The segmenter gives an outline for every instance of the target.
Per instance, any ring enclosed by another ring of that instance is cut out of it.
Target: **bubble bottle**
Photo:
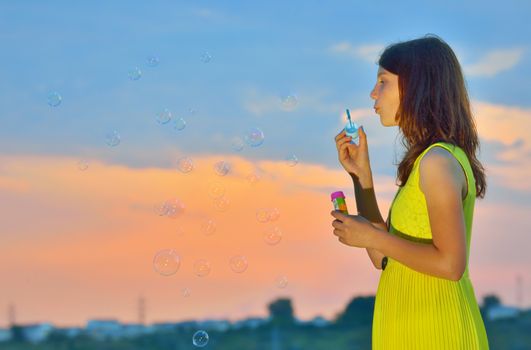
[[[343,213],[347,215],[348,215],[347,205],[346,205],[344,192],[340,191],[336,191],[331,194],[331,200],[334,206],[334,210],[339,210]]]
[[[345,127],[345,129],[346,135],[352,137],[352,139],[349,143],[359,145],[359,139],[358,126],[357,124],[352,122],[350,114],[349,109],[346,109],[346,111],[348,119],[348,123]]]

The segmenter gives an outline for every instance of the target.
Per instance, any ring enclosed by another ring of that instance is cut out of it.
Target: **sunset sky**
[[[398,128],[383,128],[368,96],[376,81],[377,59],[386,45],[435,33],[452,46],[463,68],[481,143],[480,159],[487,170],[487,197],[476,200],[469,265],[470,275],[479,303],[485,294],[497,294],[505,305],[531,307],[531,214],[531,88],[530,4],[517,0],[459,2],[406,1],[399,7],[392,1],[370,2],[336,1],[328,3],[301,1],[214,1],[96,2],[0,2],[0,223],[0,327],[8,326],[8,305],[14,305],[17,323],[50,322],[60,326],[80,326],[94,318],[115,318],[124,322],[138,322],[137,306],[140,296],[146,300],[146,322],[217,318],[235,319],[267,315],[267,304],[278,297],[291,297],[297,318],[335,317],[355,295],[375,295],[381,271],[374,268],[365,250],[342,245],[332,233],[330,192],[344,190],[351,213],[356,209],[351,179],[338,162],[334,138],[344,125],[346,108],[367,133],[378,204],[385,218],[396,189],[396,166],[403,151]],[[153,264],[156,253],[170,248],[181,258],[177,272],[168,276],[159,275]],[[244,256],[248,264],[244,272],[234,272],[229,261],[235,256]],[[263,142],[254,148],[245,141],[256,127],[264,133]],[[194,265],[203,258],[210,262],[210,274],[199,277]],[[174,215],[159,215],[166,201],[183,205]],[[226,175],[216,173],[214,164],[224,161],[228,166]],[[117,132],[120,143],[110,147],[108,133]],[[183,157],[193,163],[188,172],[179,170]],[[262,223],[263,210],[272,210],[278,215]],[[517,297],[517,276],[523,281],[521,303]],[[275,244],[268,244],[263,237],[282,238]]]

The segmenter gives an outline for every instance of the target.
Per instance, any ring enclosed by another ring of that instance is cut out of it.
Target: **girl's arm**
[[[360,179],[356,176],[351,174],[353,182],[357,208],[360,215],[364,217],[372,223],[377,228],[387,231],[387,227],[381,215],[376,199],[372,178],[364,179]],[[383,258],[385,255],[376,249],[370,248],[366,248],[368,254],[375,268],[382,269],[381,263]]]
[[[387,231],[374,228],[375,232],[371,247],[414,270],[434,276],[456,281],[461,278],[466,268],[466,229],[462,204],[462,195],[463,189],[466,184],[466,177],[458,161],[447,151],[439,147],[434,147],[422,158],[420,166],[419,185],[425,196],[431,228],[433,243],[429,244],[413,242],[394,235],[389,235]]]

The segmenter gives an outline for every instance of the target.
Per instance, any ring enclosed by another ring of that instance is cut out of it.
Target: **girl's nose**
[[[375,100],[376,100],[377,96],[376,95],[376,88],[372,88],[374,89],[370,92],[370,97]]]

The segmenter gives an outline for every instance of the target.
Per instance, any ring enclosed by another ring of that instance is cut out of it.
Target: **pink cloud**
[[[0,271],[3,287],[0,304],[15,302],[19,308],[21,321],[48,320],[61,324],[82,324],[89,317],[116,317],[125,321],[135,321],[136,298],[142,294],[147,300],[149,321],[221,316],[235,319],[250,315],[266,315],[266,304],[278,296],[292,296],[297,316],[307,318],[320,314],[333,318],[355,294],[375,294],[380,272],[373,267],[365,251],[340,244],[332,233],[328,187],[345,190],[350,211],[355,212],[355,202],[350,178],[341,171],[304,163],[291,168],[282,162],[268,161],[253,163],[238,157],[194,157],[195,169],[185,174],[173,169],[136,169],[90,161],[88,170],[78,171],[75,159],[48,157],[2,157],[6,182],[17,180],[28,184],[29,193],[15,193],[10,201],[10,214],[0,226],[11,228],[0,247]],[[152,264],[154,254],[164,248],[173,248],[181,255],[181,266],[175,275],[164,277],[154,271]],[[394,178],[377,176],[375,180],[382,213],[385,217],[394,192]],[[185,211],[174,219],[157,215],[152,207],[170,198],[179,199],[185,206]],[[223,213],[217,210],[210,192],[212,182],[224,186],[230,207]],[[256,209],[275,207],[281,212],[276,222],[260,223],[256,218]],[[248,269],[240,274],[231,270],[228,259],[237,254],[245,255],[249,263]],[[283,232],[279,245],[267,245],[263,239],[264,230],[276,226]],[[206,277],[196,277],[193,267],[196,260],[204,258],[211,262],[212,272]],[[221,177],[214,173],[213,164],[223,158],[233,165],[230,173]],[[473,235],[473,242],[492,242],[496,233],[488,227]],[[205,235],[201,229],[205,219],[215,219],[218,229],[211,235]],[[281,274],[289,279],[285,289],[277,288],[275,280]],[[255,170],[262,175],[258,182],[251,183],[245,178]],[[495,206],[503,226],[506,209],[502,206]],[[484,272],[479,271],[479,289],[491,282],[483,280]],[[191,296],[183,297],[181,288],[190,288]],[[478,244],[474,252],[488,250],[487,246]],[[479,260],[473,257],[471,263],[476,270],[485,268],[473,265]],[[477,220],[486,220],[479,210]],[[504,256],[495,256],[502,263]]]

